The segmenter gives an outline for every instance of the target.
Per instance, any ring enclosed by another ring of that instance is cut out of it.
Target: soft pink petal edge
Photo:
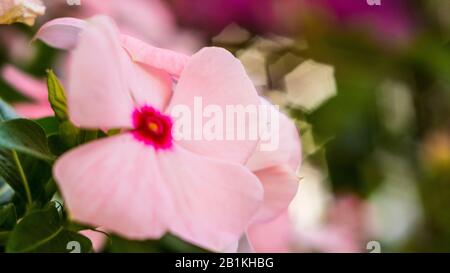
[[[68,17],[58,18],[50,21],[44,24],[38,31],[33,40],[39,39],[51,46],[56,48],[61,49],[69,50],[75,48],[78,40],[78,36],[82,31],[88,24],[86,21],[79,19]]]
[[[181,73],[189,60],[190,56],[180,53],[173,51],[152,46],[136,38],[126,35],[121,35],[122,43],[124,47],[130,55],[133,61],[141,63],[164,71],[178,77]]]

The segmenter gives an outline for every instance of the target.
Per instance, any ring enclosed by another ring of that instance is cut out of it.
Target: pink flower
[[[192,32],[184,30],[178,27],[176,18],[172,13],[167,3],[161,0],[137,0],[127,1],[119,0],[97,1],[83,1],[79,7],[75,8],[62,1],[46,0],[50,13],[57,17],[68,16],[85,19],[100,14],[109,16],[115,21],[121,33],[131,35],[155,46],[166,48],[185,53],[191,53],[196,51],[201,48],[202,43],[200,37],[196,34]]]
[[[32,102],[23,102],[14,104],[14,107],[17,113],[21,116],[34,119],[53,115],[53,111],[48,101],[47,89],[46,84],[42,81],[34,78],[22,72],[13,66],[8,65],[3,67],[1,71],[2,78],[9,84],[24,95],[32,99]]]
[[[79,232],[81,234],[87,237],[88,237],[92,244],[92,247],[95,252],[101,252],[105,246],[105,242],[108,240],[107,235],[102,232],[104,231],[100,231],[87,229],[88,230],[83,230]]]
[[[278,149],[273,151],[262,151],[258,148],[247,163],[247,167],[252,170],[262,183],[264,190],[264,200],[263,205],[247,230],[247,238],[251,250],[258,252],[287,252],[289,239],[291,234],[289,225],[283,225],[284,221],[287,217],[287,208],[297,193],[299,180],[296,173],[301,161],[301,149],[300,140],[297,128],[292,121],[282,113],[279,113],[280,127],[280,137],[279,141],[280,145]],[[269,104],[264,99],[262,103]]]
[[[172,119],[170,109],[178,104],[192,107],[194,95],[202,98],[205,105],[259,105],[257,93],[239,61],[228,52],[219,48],[205,48],[190,57],[150,46],[133,38],[119,34],[113,23],[107,17],[95,17],[86,22],[68,18],[51,21],[41,28],[37,36],[49,44],[72,49],[68,87],[68,106],[71,119],[76,125],[87,128],[121,128],[121,134],[88,143],[65,154],[55,162],[54,174],[73,219],[133,239],[160,238],[165,232],[170,232],[188,241],[215,251],[223,250],[239,238],[260,206],[263,194],[261,185],[257,178],[243,166],[255,148],[257,141],[247,140],[226,141],[177,140],[171,136]],[[171,75],[179,79],[172,93]]]
[[[168,5],[165,1],[157,0],[135,0],[131,1],[115,0],[108,1],[87,1],[83,8],[89,17],[98,14],[105,14],[113,18],[119,27],[122,33],[138,37],[144,41],[152,44],[152,45],[170,49],[185,53],[191,53],[196,51],[202,46],[199,37],[193,33],[180,29],[177,24],[175,16],[172,13]]]
[[[252,225],[247,232],[247,240],[250,247],[241,251],[243,252],[282,253],[291,252],[291,246],[293,239],[293,232],[287,209],[285,211],[270,221],[262,222]],[[241,244],[239,248],[244,248]]]
[[[293,251],[306,252],[318,252],[349,253],[362,252],[367,233],[367,220],[366,216],[368,209],[365,203],[357,197],[352,195],[345,195],[338,197],[328,213],[328,217],[323,225],[313,229],[307,230],[296,230],[287,210],[278,217],[271,221],[257,225],[253,225],[251,232],[247,232],[247,239],[251,244],[251,250],[259,252],[289,252]],[[240,246],[241,249],[246,246]]]

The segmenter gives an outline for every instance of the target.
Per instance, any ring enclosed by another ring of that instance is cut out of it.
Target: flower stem
[[[28,205],[32,206],[32,198],[30,189],[28,181],[17,153],[15,150],[12,150],[12,156],[16,165],[18,171],[23,184],[25,189]]]

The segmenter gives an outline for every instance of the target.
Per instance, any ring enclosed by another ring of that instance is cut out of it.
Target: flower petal
[[[129,53],[133,61],[145,64],[155,68],[163,70],[175,76],[179,76],[180,75],[189,59],[189,56],[173,51],[152,46],[133,37],[126,35],[122,35],[122,43],[124,47]]]
[[[105,246],[105,244],[107,241],[108,240],[107,235],[99,231],[87,229],[88,230],[83,230],[79,232],[81,234],[87,237],[91,240],[92,245],[95,252],[101,252]]]
[[[42,81],[34,78],[30,76],[11,65],[7,65],[2,68],[1,73],[2,77],[7,83],[13,87],[19,92],[37,101],[47,101],[48,96],[47,92],[47,88],[46,84]]]
[[[90,19],[89,24],[80,35],[78,44],[72,55],[70,69],[68,102],[70,115],[73,122],[81,127],[94,128],[130,128],[132,124],[132,113],[135,108],[148,103],[155,108],[163,110],[171,96],[171,79],[167,73],[153,68],[146,68],[132,62],[128,54],[122,47],[116,27],[108,17],[97,16]]]
[[[37,103],[17,103],[13,105],[16,112],[21,116],[32,119],[36,119],[46,117],[53,116],[54,114],[53,110],[48,102],[41,102]]]
[[[255,222],[267,221],[277,216],[285,210],[286,210],[296,194],[298,189],[299,180],[294,172],[287,165],[281,165],[267,168],[254,172],[261,182],[264,189],[264,201],[263,205],[254,219]]]
[[[93,17],[89,25],[80,34],[78,44],[72,54],[69,72],[68,104],[71,120],[78,126],[90,128],[130,128],[132,123],[131,114],[134,108],[133,102],[127,85],[126,78],[132,66],[130,61],[126,53],[122,48],[118,37],[118,33],[112,22],[106,17]]]
[[[39,39],[51,46],[56,48],[69,50],[75,48],[78,41],[79,35],[87,25],[86,21],[74,18],[65,17],[67,18],[58,18],[50,21],[43,25],[39,30],[33,39]]]
[[[54,169],[54,174],[72,218],[80,222],[94,226],[100,226],[106,231],[113,232],[131,239],[139,239],[158,238],[166,232],[168,218],[172,218],[170,204],[171,197],[164,186],[160,172],[155,161],[154,150],[136,141],[129,133],[92,142],[75,149],[63,155],[56,163]]]
[[[293,171],[296,171],[300,164],[301,160],[301,145],[298,131],[294,123],[284,114],[275,110],[279,113],[278,117],[279,125],[279,133],[278,148],[273,150],[267,150],[261,149],[261,142],[259,145],[246,164],[246,165],[250,170],[255,171],[274,166],[288,164]],[[270,103],[264,99],[261,100],[263,104],[269,105]]]
[[[168,229],[183,239],[210,249],[220,251],[237,241],[248,225],[252,217],[259,207],[262,199],[262,188],[257,178],[243,167],[195,155],[176,145],[170,150],[156,153],[154,149],[135,140],[130,133],[97,141],[84,145],[63,155],[55,164],[54,174],[72,217],[79,222],[101,227],[105,230],[133,239],[159,238]],[[186,166],[179,169],[173,166]]]
[[[128,75],[127,76],[127,81],[135,106],[140,107],[145,105],[149,105],[162,111],[166,108],[172,95],[172,80],[169,74],[164,71],[135,63],[133,63]]]
[[[195,114],[194,104],[196,99],[201,99],[203,107],[203,109],[209,106],[218,106],[223,114],[227,114],[225,110],[227,106],[254,106],[256,109],[260,102],[256,91],[251,81],[246,74],[242,65],[232,54],[225,50],[220,48],[211,47],[205,48],[193,55],[184,69],[180,77],[167,112],[170,113],[176,106],[183,106],[187,107]],[[224,128],[222,136],[222,140],[215,139],[206,141],[200,141],[194,137],[190,139],[181,139],[179,143],[188,150],[205,156],[214,157],[240,163],[245,163],[256,146],[257,142],[257,135],[255,140],[249,139],[248,135],[242,140],[238,140],[234,135],[234,138],[227,138],[224,134],[234,128],[234,133],[241,131],[246,132],[249,126],[245,127],[250,120],[246,118],[245,125],[239,124],[236,120],[231,128]],[[205,124],[204,118],[201,122]],[[192,128],[194,133],[196,128]]]
[[[170,231],[188,241],[215,251],[222,251],[227,249],[240,238],[248,225],[250,220],[261,204],[263,194],[261,185],[255,176],[244,167],[196,155],[175,144],[172,152],[162,152],[158,154],[158,160],[163,172],[164,182],[170,189],[175,207],[175,211],[170,223]]]
[[[282,253],[289,252],[291,244],[293,240],[292,235],[293,233],[291,223],[288,212],[287,210],[275,219],[268,222],[255,224],[249,227],[247,233],[247,237],[250,243],[252,248],[255,252],[272,253]]]

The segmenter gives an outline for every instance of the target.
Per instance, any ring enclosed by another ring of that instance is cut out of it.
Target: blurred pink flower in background
[[[166,48],[185,53],[191,53],[195,52],[202,47],[203,43],[199,34],[179,28],[174,15],[165,1],[159,0],[116,0],[100,1],[94,0],[82,1],[81,6],[68,6],[65,1],[57,2],[53,0],[47,0],[46,2],[53,17],[57,17],[68,16],[83,19],[102,14],[111,17],[116,23],[122,33],[137,37],[142,40],[155,46]]]
[[[353,195],[349,195],[338,196],[330,207],[325,222],[321,227],[314,230],[304,231],[300,230],[294,234],[293,248],[298,251],[307,252],[315,251],[322,252],[362,252],[364,248],[365,244],[364,240],[368,234],[368,219],[369,209],[366,203],[361,199]]]
[[[340,252],[348,253],[363,252],[368,234],[369,213],[369,209],[366,203],[356,196],[348,194],[343,196],[338,197],[330,207],[325,220],[321,226],[310,229],[299,229],[295,228],[291,217],[293,212],[286,210],[276,218],[272,220],[252,226],[247,233],[247,241],[243,241],[244,245],[240,245],[240,249],[244,249],[243,252],[253,251],[258,252],[321,252],[326,253],[331,252],[335,253]]]
[[[174,0],[174,6],[175,10],[183,24],[207,31],[211,34],[217,34],[222,31],[225,27],[232,23],[236,23],[246,28],[259,33],[275,32],[280,33],[291,32],[296,30],[297,16],[300,9],[300,0]]]
[[[31,99],[33,101],[27,102],[16,103],[13,105],[18,115],[28,118],[35,119],[53,115],[53,111],[48,101],[47,86],[43,81],[34,78],[14,67],[10,65],[4,66],[1,71],[1,76],[6,82],[24,95]]]
[[[18,29],[13,26],[4,26],[0,26],[0,47],[8,57],[8,60],[13,63],[26,63],[34,57],[36,52],[35,48],[29,44],[30,37],[25,34]]]
[[[125,132],[116,136],[91,142],[66,153],[55,164],[54,173],[69,211],[74,219],[132,239],[158,238],[169,231],[183,239],[209,249],[220,251],[237,241],[262,203],[262,187],[257,178],[242,165],[257,145],[257,140],[214,141],[176,140],[171,138],[170,109],[177,105],[192,106],[194,96],[202,96],[204,104],[224,105],[259,105],[259,100],[256,91],[239,61],[228,52],[218,48],[205,48],[191,57],[156,48],[125,35],[120,35],[112,22],[106,17],[93,17],[87,25],[78,20],[67,18],[49,22],[38,32],[38,37],[51,45],[64,44],[65,49],[72,49],[68,87],[68,107],[71,120],[77,125],[86,128],[124,128]],[[173,94],[170,74],[176,74],[181,72]],[[185,167],[174,169],[174,165]]]
[[[317,8],[328,13],[332,18],[345,25],[358,29],[367,29],[373,32],[374,36],[379,39],[388,42],[395,42],[408,40],[411,36],[414,30],[415,26],[413,14],[408,5],[409,0],[392,0],[382,1],[382,5],[370,5],[364,0],[303,0],[311,7]]]

